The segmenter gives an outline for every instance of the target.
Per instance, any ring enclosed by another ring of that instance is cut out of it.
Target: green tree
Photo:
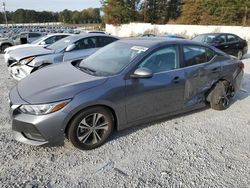
[[[129,7],[129,5],[127,1],[121,0],[104,0],[103,3],[103,5],[104,19],[106,23],[111,24],[117,25],[130,22],[133,19],[131,19],[133,12]]]

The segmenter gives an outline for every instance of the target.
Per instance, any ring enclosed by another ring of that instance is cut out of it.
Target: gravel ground
[[[8,105],[7,98],[9,89],[16,84],[9,76],[1,54],[0,59],[0,149],[0,187],[113,187],[231,187],[239,188],[250,187],[250,120],[249,111],[250,99],[248,91],[250,91],[250,59],[244,60],[246,68],[245,80],[243,86],[244,90],[237,94],[233,104],[228,110],[220,112],[208,109],[149,125],[144,125],[117,133],[113,137],[107,144],[93,151],[81,151],[74,148],[67,140],[64,147],[51,148],[35,147],[19,143],[13,140],[11,132],[11,123],[8,112]]]

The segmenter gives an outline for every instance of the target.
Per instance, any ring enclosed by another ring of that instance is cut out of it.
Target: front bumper
[[[11,56],[7,53],[5,53],[4,56],[4,60],[6,64],[8,64],[10,57]]]
[[[11,55],[7,52],[5,53],[4,54],[4,60],[6,64],[8,67],[15,63],[17,63],[17,60],[16,60],[10,56]]]
[[[18,80],[18,81],[24,78],[30,74],[31,74],[32,70],[33,72],[34,67],[32,67],[25,65],[21,65],[17,63],[14,63],[10,65],[9,68],[10,75],[16,80]]]
[[[39,115],[41,116],[26,114],[22,113],[18,108],[23,104],[27,104],[27,102],[22,100],[18,93],[17,88],[13,88],[10,93],[10,114],[12,121],[12,129],[14,134],[14,138],[18,141],[27,144],[37,146],[60,146],[64,144],[64,123],[67,114],[61,110],[57,112],[46,115]]]

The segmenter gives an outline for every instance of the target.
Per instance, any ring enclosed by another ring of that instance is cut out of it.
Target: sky
[[[4,1],[6,4],[6,10],[9,11],[14,11],[17,9],[21,8],[26,9],[30,9],[40,11],[46,10],[47,11],[60,11],[65,9],[74,10],[80,10],[91,7],[97,8],[96,7],[101,7],[100,0],[0,0],[1,6]],[[0,8],[0,11],[2,11],[2,5]]]

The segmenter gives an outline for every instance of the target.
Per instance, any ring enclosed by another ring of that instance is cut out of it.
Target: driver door
[[[184,92],[185,82],[184,78],[185,76],[183,70],[178,68],[180,64],[179,57],[179,52],[178,47],[179,46],[175,45],[162,48],[157,50],[150,55],[143,61],[139,64],[138,68],[142,67],[149,69],[154,73],[153,77],[148,79],[144,78],[131,78],[126,81],[126,94],[127,98],[126,103],[126,111],[128,123],[147,118],[160,115],[165,115],[179,110],[183,108]]]

